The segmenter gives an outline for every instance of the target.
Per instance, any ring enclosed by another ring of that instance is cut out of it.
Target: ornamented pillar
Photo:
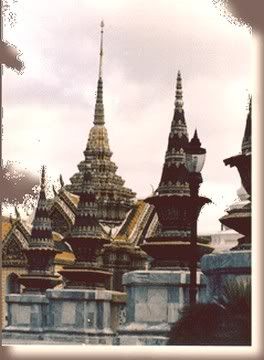
[[[189,266],[191,253],[190,249],[191,237],[191,228],[193,221],[193,208],[195,208],[197,219],[202,206],[210,201],[207,198],[198,196],[195,197],[191,196],[190,185],[191,179],[190,174],[186,167],[186,151],[189,146],[188,135],[183,106],[182,87],[182,81],[180,72],[178,72],[176,90],[176,96],[174,114],[171,126],[162,174],[159,186],[153,196],[149,197],[145,201],[155,206],[158,216],[160,224],[160,230],[154,237],[146,238],[144,243],[141,246],[144,251],[154,259],[152,263],[152,268],[161,269],[187,269]],[[199,260],[203,255],[212,251],[212,248],[208,245],[197,242],[197,260]],[[199,177],[197,185],[201,183],[201,176]],[[196,140],[194,136],[192,142]]]

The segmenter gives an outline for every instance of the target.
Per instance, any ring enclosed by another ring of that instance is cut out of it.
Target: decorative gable
[[[21,243],[16,236],[12,233],[8,238],[3,245],[2,254],[2,262],[3,266],[23,266],[23,267],[27,265],[27,260],[25,255],[23,251],[23,247]]]

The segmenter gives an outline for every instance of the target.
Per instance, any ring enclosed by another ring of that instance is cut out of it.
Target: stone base
[[[6,296],[6,300],[8,307],[8,324],[3,331],[6,335],[18,332],[25,333],[33,333],[39,334],[43,333],[45,326],[47,315],[48,300],[47,300],[45,295],[41,294],[14,294]]]
[[[4,329],[3,336],[3,340],[13,341],[39,341],[39,343],[96,344],[103,345],[110,345],[114,343],[115,330],[122,322],[120,319],[120,311],[124,308],[126,301],[126,294],[102,289],[92,290],[48,289],[45,295],[22,294],[16,295],[9,295],[7,299],[9,306],[9,325]],[[45,308],[41,305],[45,304]]]
[[[167,335],[171,327],[179,318],[179,311],[184,305],[189,303],[189,290],[190,276],[189,271],[180,270],[174,271],[151,270],[149,271],[136,271],[128,273],[123,276],[123,283],[126,287],[128,296],[127,301],[127,306],[126,323],[122,326],[120,326],[118,332],[120,345],[135,345],[139,344],[146,345],[164,345],[167,341]],[[201,302],[205,302],[205,280],[199,271],[197,277],[198,288],[197,299]]]
[[[202,258],[201,264],[201,268],[207,279],[206,295],[209,302],[211,302],[216,299],[222,295],[223,291],[224,284],[230,281],[246,280],[251,278],[251,250],[244,250],[236,251],[232,251],[207,255]]]

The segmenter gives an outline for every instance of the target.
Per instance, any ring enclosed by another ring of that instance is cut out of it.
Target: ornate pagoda
[[[61,282],[60,276],[54,274],[54,259],[56,255],[61,252],[55,245],[52,234],[51,221],[49,217],[49,212],[45,190],[45,169],[43,165],[42,169],[41,180],[41,187],[37,206],[33,222],[33,225],[28,247],[24,250],[28,264],[28,274],[21,275],[19,279],[20,283],[25,286],[25,292],[45,292],[45,289],[52,288]]]
[[[242,142],[241,153],[237,155],[224,160],[225,165],[229,165],[231,167],[237,167],[241,180],[242,185],[248,194],[246,203],[242,203],[242,206],[231,206],[226,210],[228,214],[224,216],[219,221],[224,225],[232,229],[243,235],[242,237],[238,239],[238,245],[231,250],[251,250],[251,203],[250,199],[251,195],[251,128],[252,106],[252,98],[250,97],[249,101],[248,112],[246,121],[246,125]],[[244,195],[244,201],[245,199],[245,193]]]
[[[189,142],[188,135],[183,106],[182,85],[182,81],[180,72],[178,72],[177,78],[175,108],[169,136],[167,149],[160,183],[153,196],[149,197],[145,201],[154,206],[157,213],[160,225],[158,232],[153,236],[147,238],[141,246],[146,253],[153,258],[152,267],[158,268],[175,269],[188,267],[190,262],[191,245],[191,234],[193,219],[193,207],[196,209],[195,215],[197,219],[202,206],[210,201],[206,198],[198,196],[198,191],[195,197],[191,193],[192,186],[190,174],[186,166],[186,153],[188,149],[197,146],[197,142],[200,144],[196,131],[193,139]],[[198,241],[196,248],[196,252],[197,260],[206,253],[210,253],[213,249],[208,245]],[[201,181],[201,175],[198,173],[199,180],[195,182],[199,185]]]
[[[86,148],[84,152],[85,159],[78,164],[79,172],[70,177],[71,185],[67,185],[66,189],[72,193],[78,195],[82,194],[82,182],[85,170],[87,168],[94,173],[92,186],[95,192],[96,202],[98,207],[97,212],[100,223],[113,227],[121,224],[125,218],[127,213],[133,206],[135,195],[133,191],[124,186],[124,181],[120,176],[116,174],[117,167],[111,159],[112,155],[109,144],[107,130],[105,126],[104,114],[103,95],[102,63],[103,55],[103,31],[104,23],[101,22],[100,60],[99,65],[99,76],[97,86],[97,91],[93,126],[90,131]]]
[[[97,219],[98,204],[97,204],[95,192],[93,188],[94,179],[92,178],[96,175],[86,168],[85,167],[82,179],[82,186],[74,224],[69,235],[64,239],[71,247],[76,259],[75,263],[71,266],[67,266],[60,272],[64,279],[66,288],[77,288],[81,289],[88,288],[104,288],[109,286],[110,280],[112,274],[104,269],[100,263],[100,252],[104,244],[108,242],[109,238],[105,231]]]

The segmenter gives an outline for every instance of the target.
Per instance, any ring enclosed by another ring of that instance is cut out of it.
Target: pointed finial
[[[64,187],[64,183],[63,178],[61,173],[59,178],[61,187],[62,189]]]
[[[175,108],[180,112],[182,112],[183,106],[183,102],[182,85],[182,80],[180,71],[178,71],[177,78],[176,89],[176,93]]]
[[[104,125],[104,114],[103,95],[103,90],[102,69],[103,49],[103,35],[104,31],[103,30],[104,26],[104,22],[102,20],[101,22],[101,29],[100,50],[99,71],[99,76],[97,86],[96,101],[94,117],[94,124],[97,125]]]
[[[21,218],[20,214],[17,208],[17,206],[15,206],[16,219],[18,220],[22,219]]]
[[[104,29],[103,31],[104,25],[103,19],[100,24],[101,28],[101,32],[100,45],[100,53],[99,70],[99,78],[102,78],[102,66],[103,50],[103,37]]]

